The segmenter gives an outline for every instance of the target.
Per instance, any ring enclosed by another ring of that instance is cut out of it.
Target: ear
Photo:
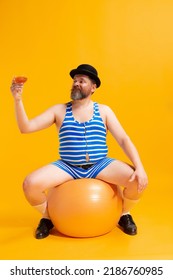
[[[95,83],[93,83],[92,88],[91,92],[92,90],[92,95],[94,93],[97,87]]]

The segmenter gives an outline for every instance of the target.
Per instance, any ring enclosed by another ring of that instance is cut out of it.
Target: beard
[[[86,98],[87,96],[84,92],[77,88],[72,88],[71,91],[71,99],[74,100],[81,100]]]

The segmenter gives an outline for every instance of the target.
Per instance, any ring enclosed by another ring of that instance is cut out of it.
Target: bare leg
[[[120,225],[124,232],[130,235],[135,235],[137,232],[137,228],[134,222],[132,217],[129,212],[133,206],[137,203],[142,194],[142,192],[139,193],[138,190],[137,185],[137,181],[129,182],[129,180],[132,175],[134,171],[134,168],[127,164],[123,162],[116,160],[109,165],[103,170],[98,174],[97,179],[100,179],[113,184],[116,185],[125,187],[124,188],[122,194],[123,202],[122,215],[120,219],[118,224]]]
[[[45,166],[35,171],[26,177],[23,184],[23,189],[26,197],[28,201],[32,206],[41,204],[45,202],[47,198],[46,197],[45,191],[57,186],[65,182],[66,181],[74,179],[69,175],[69,174],[57,167],[51,164],[46,166]]]
[[[42,203],[46,201],[46,196],[45,191],[49,189],[57,186],[65,182],[73,179],[68,173],[57,167],[52,164],[49,164],[35,171],[26,177],[23,184],[23,188],[26,198],[31,205],[37,205]]]
[[[132,200],[137,200],[141,197],[142,193],[139,193],[137,189],[137,181],[129,182],[129,180],[134,171],[133,167],[125,163],[118,160],[115,160],[110,164],[103,170],[97,175],[97,179],[100,179],[113,184],[124,187],[123,193],[124,197],[125,197]]]
[[[66,181],[74,179],[67,173],[59,168],[55,166],[50,164],[50,165],[45,166],[35,171],[26,177],[23,184],[23,187],[26,198],[31,205],[40,212],[43,214],[42,218],[36,230],[35,235],[36,239],[41,239],[46,237],[49,235],[50,231],[53,227],[53,225],[49,217],[48,211],[47,208],[47,195],[51,189],[65,182]]]

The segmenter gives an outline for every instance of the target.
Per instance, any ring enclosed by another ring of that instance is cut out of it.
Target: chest
[[[77,122],[82,123],[87,122],[93,118],[94,114],[94,109],[92,108],[83,109],[79,108],[73,108],[72,110],[72,114],[74,118]]]

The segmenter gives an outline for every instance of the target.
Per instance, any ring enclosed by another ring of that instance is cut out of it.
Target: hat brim
[[[96,82],[97,88],[101,85],[101,82],[99,78],[91,72],[86,70],[74,69],[70,71],[70,74],[71,78],[74,78],[75,75],[82,74],[88,76]]]

